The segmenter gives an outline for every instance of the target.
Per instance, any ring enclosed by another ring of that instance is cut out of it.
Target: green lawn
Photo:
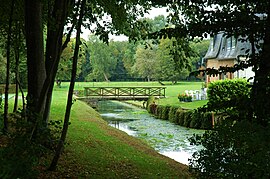
[[[66,145],[65,153],[60,159],[57,176],[65,177],[65,172],[69,170],[72,171],[71,177],[82,178],[164,178],[190,178],[187,171],[187,167],[176,162],[159,154],[143,142],[107,125],[105,121],[101,119],[98,113],[81,101],[77,100],[72,107],[71,122],[67,138],[68,145]],[[63,119],[67,94],[63,89],[54,91],[51,115],[52,119],[57,120]],[[53,176],[53,173],[45,173],[41,174],[49,178]]]

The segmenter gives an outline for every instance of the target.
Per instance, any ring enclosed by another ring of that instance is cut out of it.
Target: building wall
[[[206,67],[208,68],[212,68],[217,69],[221,66],[226,66],[230,67],[234,66],[235,62],[235,60],[233,59],[220,60],[216,59],[208,59],[207,62]],[[218,80],[225,79],[232,79],[234,78],[234,74],[232,73],[225,73],[227,74],[216,75],[218,76],[213,76],[207,75],[206,80],[207,83]]]

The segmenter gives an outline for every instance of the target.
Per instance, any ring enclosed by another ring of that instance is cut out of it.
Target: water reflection
[[[191,129],[172,124],[169,121],[159,120],[148,114],[148,112],[144,110],[127,104],[114,101],[101,101],[99,104],[97,109],[104,119],[108,121],[109,125],[119,129],[125,132],[130,135],[140,138],[144,140],[160,153],[173,159],[181,163],[188,164],[188,158],[190,158],[194,152],[198,150],[198,146],[191,146],[188,140],[193,134],[201,134],[205,131],[199,130]]]
[[[129,135],[134,136],[136,136],[136,132],[135,130],[131,130],[131,128],[127,125],[123,125],[125,124],[120,123],[120,121],[108,121],[109,125],[120,130],[125,132]]]

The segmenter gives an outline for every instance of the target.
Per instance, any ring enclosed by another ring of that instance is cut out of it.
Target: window
[[[210,50],[213,51],[214,51],[216,42],[217,40],[217,35],[215,35],[210,43]]]
[[[237,40],[235,37],[232,37],[232,49],[234,50],[236,48],[236,44]]]
[[[228,37],[230,38],[227,38],[227,51],[230,51],[232,48],[232,37]]]

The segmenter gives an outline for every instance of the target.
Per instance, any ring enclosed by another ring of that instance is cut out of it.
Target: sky
[[[168,14],[168,12],[166,12],[166,8],[153,8],[153,9],[149,11],[149,14],[145,14],[145,16],[144,17],[153,19],[155,17],[159,15],[162,15],[167,16]],[[127,41],[128,39],[129,38],[123,35],[117,36],[113,35],[109,35],[110,40],[119,41]],[[91,34],[89,30],[84,28],[82,28],[82,32],[83,32],[81,36],[83,38],[86,40],[87,40],[89,35]]]

